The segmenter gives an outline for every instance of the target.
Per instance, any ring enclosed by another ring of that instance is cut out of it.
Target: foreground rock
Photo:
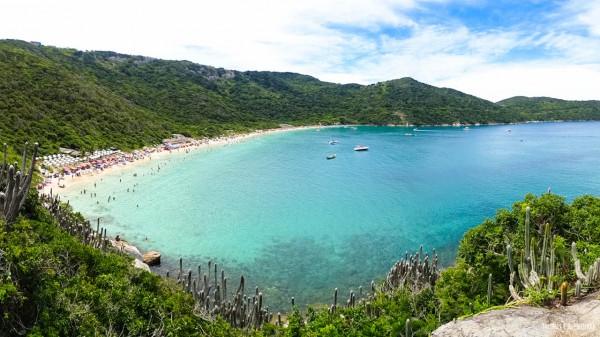
[[[155,251],[150,251],[144,254],[143,255],[143,262],[147,264],[149,266],[153,266],[160,265],[161,262],[160,257],[161,259],[161,255],[159,252]]]
[[[549,309],[534,307],[522,307],[511,309],[496,310],[445,324],[433,332],[431,336],[449,336],[464,337],[468,336],[511,337],[539,337],[552,336],[585,337],[600,336],[600,301],[598,297],[600,293],[596,292],[569,306]]]

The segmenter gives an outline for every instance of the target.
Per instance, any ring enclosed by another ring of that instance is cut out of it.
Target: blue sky
[[[176,0],[165,1],[111,0],[98,1],[52,0],[3,0],[0,6],[0,38],[6,38],[39,41],[47,45],[85,50],[104,50],[176,60],[189,60],[197,63],[237,70],[289,71],[307,74],[328,82],[369,84],[408,76],[435,86],[452,88],[493,101],[515,96],[546,96],[577,100],[600,99],[600,2],[579,0],[544,1],[442,0],[232,0],[206,1]]]

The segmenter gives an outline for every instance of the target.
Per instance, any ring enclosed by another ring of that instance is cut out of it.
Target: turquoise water
[[[163,263],[158,272],[178,269],[178,258],[183,256],[186,269],[202,265],[204,270],[209,259],[224,269],[234,289],[241,274],[245,275],[249,286],[259,285],[265,295],[266,303],[274,310],[285,310],[292,295],[298,304],[331,302],[336,286],[343,294],[362,286],[368,289],[370,281],[384,278],[391,265],[408,251],[413,253],[422,243],[428,252],[434,247],[445,264],[452,262],[462,233],[493,215],[498,208],[508,208],[527,193],[542,194],[548,190],[571,199],[584,194],[600,195],[600,123],[545,123],[471,127],[468,131],[454,127],[424,127],[415,132],[412,128],[390,127],[327,128],[293,131],[263,136],[241,143],[153,160],[129,170],[107,174],[97,185],[76,185],[65,198],[89,219],[99,218],[110,234],[120,236],[146,250],[159,250],[163,255]],[[368,152],[354,152],[353,147],[358,143],[370,146]],[[325,160],[330,153],[337,153],[337,159]],[[332,139],[340,141],[336,146],[327,144]],[[89,191],[96,192],[97,198],[89,197]]]

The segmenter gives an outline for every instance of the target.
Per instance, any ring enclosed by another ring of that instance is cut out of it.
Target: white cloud
[[[539,97],[543,96],[575,100],[588,100],[598,96],[597,91],[597,83],[600,83],[600,67],[596,65],[562,65],[550,63],[532,62],[528,63],[495,65],[485,65],[473,72],[464,74],[448,80],[435,83],[436,86],[450,87],[494,102],[515,96]],[[494,83],[494,86],[482,85],[482,83]]]
[[[565,20],[564,25],[567,26],[574,26],[581,25],[592,35],[600,38],[600,3],[596,1],[582,0],[570,0],[564,6],[564,14],[568,16],[569,20]]]
[[[484,6],[479,1],[411,0],[301,0],[227,0],[204,2],[140,0],[98,2],[67,0],[8,0],[1,3],[0,37],[40,41],[45,44],[88,50],[104,50],[169,59],[186,59],[197,63],[238,70],[292,71],[311,75],[327,81],[342,83],[352,82],[366,84],[408,76],[430,84],[450,87],[491,100],[497,100],[516,95],[540,95],[584,99],[600,98],[600,94],[590,89],[598,80],[598,65],[600,61],[600,4],[582,0],[573,0],[559,12],[539,13],[545,20],[526,22],[514,27],[472,31],[468,23],[449,17],[442,22],[425,23],[433,20],[421,17],[431,3],[441,3],[445,6]],[[513,57],[523,56],[521,63]]]

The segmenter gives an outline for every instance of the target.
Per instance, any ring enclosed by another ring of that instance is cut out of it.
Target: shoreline
[[[101,170],[87,170],[83,174],[54,177],[47,177],[43,179],[48,183],[43,183],[41,188],[37,189],[39,193],[57,195],[61,197],[67,194],[74,187],[86,183],[93,183],[102,179],[105,175],[117,173],[134,168],[153,159],[162,159],[166,157],[183,155],[188,154],[192,151],[223,147],[229,145],[253,139],[257,137],[284,132],[311,129],[316,129],[328,127],[338,127],[336,126],[326,126],[313,125],[309,126],[289,127],[264,130],[258,130],[248,133],[212,138],[202,141],[195,138],[191,143],[179,148],[169,150],[161,149],[147,154],[141,157],[128,162],[125,165],[121,164],[116,164]],[[122,152],[123,155],[130,155],[131,153]]]
[[[44,183],[42,188],[37,190],[40,194],[52,194],[57,196],[62,200],[68,196],[72,189],[83,184],[94,184],[101,181],[103,177],[109,175],[122,174],[149,162],[154,159],[158,161],[173,156],[181,156],[193,153],[192,151],[220,148],[230,145],[247,141],[262,136],[285,132],[293,131],[326,128],[339,126],[332,126],[313,125],[309,126],[287,127],[264,130],[258,130],[249,133],[224,136],[202,140],[193,139],[191,143],[176,149],[166,150],[162,148],[130,161],[125,164],[114,164],[102,170],[86,170],[85,174],[54,178],[46,178],[43,180],[50,180],[49,185]],[[140,257],[146,253],[155,250],[149,247],[143,251],[139,248],[139,242],[132,238],[120,238],[120,240],[127,245],[128,249],[124,252],[134,259],[133,266],[159,275],[160,266],[149,267]],[[115,247],[119,246],[114,233],[106,235],[110,242],[111,246]],[[119,155],[130,155],[132,154],[123,152]],[[162,258],[168,259],[166,255]]]

